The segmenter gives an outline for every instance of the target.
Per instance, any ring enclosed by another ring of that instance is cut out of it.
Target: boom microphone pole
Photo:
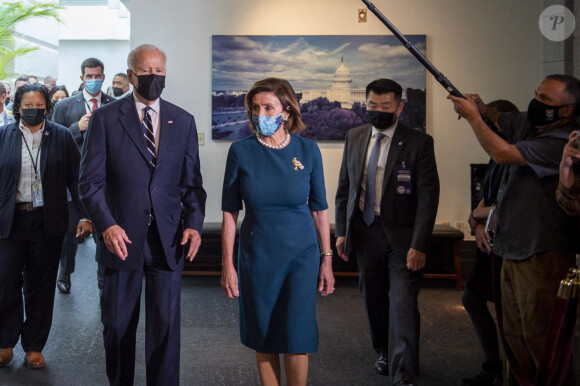
[[[419,61],[435,78],[449,93],[457,97],[465,98],[452,84],[442,73],[438,71],[428,59],[410,42],[400,32],[369,0],[362,0],[369,10],[374,13],[381,22],[386,26]]]

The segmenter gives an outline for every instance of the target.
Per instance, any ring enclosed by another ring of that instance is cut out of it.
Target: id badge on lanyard
[[[395,169],[396,177],[396,190],[398,194],[405,195],[410,195],[412,192],[412,176],[411,169],[406,168],[405,162],[402,162],[402,166]]]
[[[35,179],[32,184],[32,201],[33,207],[39,207],[44,205],[43,196],[42,186],[40,181]]]

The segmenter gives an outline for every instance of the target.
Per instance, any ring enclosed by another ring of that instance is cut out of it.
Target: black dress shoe
[[[380,353],[379,352],[379,357],[375,363],[375,371],[379,374],[384,375],[388,375],[388,359],[386,354]]]
[[[65,294],[70,294],[71,283],[63,280],[58,280],[57,285],[57,287],[60,293]]]

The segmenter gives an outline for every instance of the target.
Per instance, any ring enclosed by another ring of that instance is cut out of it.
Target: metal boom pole
[[[391,23],[369,0],[362,0],[369,10],[374,13],[381,22],[389,29],[416,58],[435,78],[449,93],[455,96],[465,98],[442,73],[436,69],[430,61]]]

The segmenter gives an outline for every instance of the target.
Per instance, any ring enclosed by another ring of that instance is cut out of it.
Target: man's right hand
[[[81,118],[78,123],[79,129],[82,133],[83,132],[87,130],[89,121],[92,114],[93,113],[88,113],[81,117]]]
[[[344,251],[345,241],[345,237],[343,236],[339,237],[337,237],[336,244],[336,248],[339,255],[345,262],[348,262],[349,257],[348,256]]]
[[[109,251],[114,254],[118,256],[121,260],[125,260],[128,254],[127,251],[126,243],[132,244],[125,232],[121,227],[117,225],[113,225],[105,230],[102,235],[104,241]]]
[[[490,244],[492,239],[489,233],[485,231],[485,225],[481,224],[477,224],[475,228],[474,233],[477,246],[482,252],[490,253],[492,248]]]

